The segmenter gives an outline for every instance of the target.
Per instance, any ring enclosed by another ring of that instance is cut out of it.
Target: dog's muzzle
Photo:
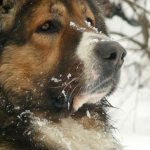
[[[124,48],[118,43],[114,41],[113,41],[108,37],[102,33],[96,33],[84,32],[81,41],[77,49],[77,53],[76,53],[79,59],[83,62],[84,66],[84,77],[83,77],[85,81],[85,90],[79,96],[75,97],[74,103],[73,106],[75,110],[78,110],[83,104],[88,103],[95,103],[111,93],[116,89],[116,85],[118,84],[120,73],[120,69],[124,61],[125,55],[126,57],[126,52]]]
[[[97,33],[84,32],[81,41],[77,49],[77,55],[84,65],[84,73],[86,77],[87,82],[92,82],[98,80],[101,82],[107,78],[112,77],[118,72],[122,65],[124,61],[125,55],[126,57],[126,52],[124,48],[118,43],[114,41],[113,41],[108,37],[105,35],[101,33],[97,34]]]
[[[126,57],[126,52],[124,48],[118,43],[114,41],[110,40],[110,38],[103,34],[102,33],[84,32],[81,38],[76,50],[76,54],[77,58],[81,61],[83,67],[82,71],[79,75],[80,77],[79,81],[80,85],[82,82],[81,88],[78,89],[83,89],[76,93],[77,94],[72,97],[73,104],[73,108],[75,111],[79,109],[83,104],[88,103],[95,103],[111,93],[115,89],[119,79],[120,73],[120,69],[124,61],[125,55]],[[63,101],[61,104],[59,99],[59,106],[57,103],[57,107],[66,107],[67,103]],[[76,86],[75,89],[77,89]]]

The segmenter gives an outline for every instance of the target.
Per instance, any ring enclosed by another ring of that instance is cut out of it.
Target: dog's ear
[[[1,0],[0,3],[0,33],[3,32],[8,31],[11,27],[14,21],[16,15],[17,9],[16,4],[17,6],[17,0]]]

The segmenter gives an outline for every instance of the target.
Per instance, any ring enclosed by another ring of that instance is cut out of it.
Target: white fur
[[[63,150],[61,149],[68,150],[114,150],[115,149],[114,140],[111,134],[103,131],[103,127],[102,129],[97,129],[97,131],[92,129],[86,129],[80,124],[76,121],[71,118],[62,119],[62,122],[59,124],[55,124],[51,122],[49,122],[45,120],[41,120],[36,118],[34,122],[33,121],[34,130],[35,128],[38,132],[38,136],[39,135],[37,140],[40,142],[40,141],[44,141],[48,147],[52,144],[56,146],[58,149]]]
[[[90,62],[88,61],[92,59],[93,55],[93,50],[97,43],[100,42],[106,41],[110,41],[110,38],[105,35],[106,34],[101,33],[97,34],[98,33],[88,32],[84,32],[82,36],[82,38],[77,49],[76,55],[83,61],[84,65],[91,63],[91,60]]]

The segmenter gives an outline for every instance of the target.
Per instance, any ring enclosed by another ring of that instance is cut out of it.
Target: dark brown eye
[[[86,22],[90,24],[92,26],[94,26],[94,20],[92,18],[88,17],[86,17]]]
[[[50,20],[52,21],[47,21],[37,29],[37,32],[48,33],[54,33],[59,32],[62,26],[60,22],[56,20]]]
[[[50,24],[49,23],[45,23],[45,24],[41,26],[41,31],[46,31],[50,29]]]

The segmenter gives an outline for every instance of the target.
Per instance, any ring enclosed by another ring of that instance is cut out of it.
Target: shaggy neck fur
[[[85,105],[77,112],[71,116],[67,118],[61,119],[59,123],[55,123],[50,121],[40,119],[36,117],[33,118],[32,125],[36,132],[37,136],[36,140],[41,144],[41,140],[50,150],[52,144],[53,145],[52,149],[72,150],[83,149],[90,150],[94,149],[95,150],[121,150],[121,149],[117,142],[114,138],[111,130],[112,128],[108,123],[107,117],[104,109],[101,104],[96,104],[98,105]],[[105,103],[105,106],[108,105],[106,100],[103,100],[102,103]]]
[[[21,141],[20,143],[25,141],[28,143],[28,137],[30,140],[29,147],[34,147],[37,149],[49,149],[72,150],[81,149],[92,150],[90,149],[99,150],[119,150],[121,149],[117,142],[114,138],[112,134],[112,128],[108,122],[108,117],[106,113],[106,108],[111,107],[107,100],[103,99],[97,104],[87,104],[80,108],[77,112],[73,113],[70,117],[64,118],[60,118],[56,121],[49,121],[43,118],[40,118],[29,111],[21,112],[23,113],[19,115],[23,118],[15,117],[13,116],[11,122],[5,122],[6,127],[0,132],[5,134],[5,138],[9,137],[8,138],[10,142],[14,139]],[[16,130],[18,137],[13,137],[14,127]],[[23,136],[19,135],[23,133]],[[18,148],[20,144],[17,145]],[[31,116],[28,118],[26,117]],[[2,99],[2,93],[1,96]]]

